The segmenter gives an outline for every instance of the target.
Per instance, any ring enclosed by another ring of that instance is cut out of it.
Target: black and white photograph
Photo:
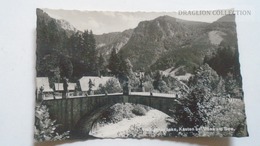
[[[236,15],[229,10],[196,11],[197,14],[201,13],[205,15],[190,15],[194,11],[164,12],[144,12],[92,11],[72,10],[37,8],[36,49],[36,59],[34,141],[38,142],[62,140],[78,140],[112,138],[147,138],[170,137],[248,137],[248,132],[246,119],[242,78],[240,69],[239,50],[237,34]]]

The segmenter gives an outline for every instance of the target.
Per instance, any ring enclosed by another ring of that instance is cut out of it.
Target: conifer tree
[[[98,69],[98,74],[101,75],[106,75],[106,72],[105,61],[103,56],[100,52],[98,59],[97,67]]]
[[[63,77],[70,78],[72,76],[73,70],[73,66],[69,58],[68,58],[64,56],[63,55],[60,59],[59,67],[60,69],[60,75],[63,79]]]
[[[116,54],[116,49],[114,48],[113,47],[109,61],[108,68],[109,70],[110,68],[111,73],[116,76],[120,75],[119,74],[120,62],[117,52]]]

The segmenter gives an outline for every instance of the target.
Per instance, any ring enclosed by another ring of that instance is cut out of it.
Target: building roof
[[[44,90],[42,91],[45,92],[53,92],[53,90],[51,87],[50,89],[48,77],[36,77],[36,85],[37,91],[40,91],[40,89],[42,86]]]
[[[113,78],[116,79],[115,77],[104,77],[100,76],[102,77],[94,76],[84,76],[80,79],[79,80],[80,86],[82,91],[88,91],[89,89],[89,82],[90,78],[91,80],[94,85],[92,88],[92,90],[96,90],[98,89],[100,84],[103,85],[105,85],[108,80]]]
[[[63,83],[54,83],[55,89],[55,91],[63,91],[64,90],[63,87]],[[70,91],[74,91],[76,86],[76,83],[68,83],[68,90]]]

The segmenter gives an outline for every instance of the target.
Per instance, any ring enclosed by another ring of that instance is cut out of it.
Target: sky
[[[87,29],[92,30],[94,34],[100,34],[112,32],[119,32],[123,31],[127,29],[131,29],[136,27],[140,21],[151,20],[156,18],[160,16],[166,15],[182,19],[189,20],[207,22],[211,22],[216,20],[222,16],[223,15],[183,15],[183,13],[177,12],[139,12],[141,11],[133,12],[99,11],[85,11],[73,10],[51,9],[43,9],[48,15],[54,18],[58,19],[62,19],[67,21],[78,30],[83,31]]]

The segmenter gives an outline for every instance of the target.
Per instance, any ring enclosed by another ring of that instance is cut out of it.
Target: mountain
[[[122,47],[127,43],[131,36],[133,31],[132,29],[129,29],[122,32],[115,32],[99,35],[95,35],[97,49],[99,53],[100,53],[104,56],[106,60],[108,59],[113,48],[117,48],[116,49],[118,53]]]
[[[100,35],[94,35],[96,46],[96,51],[103,56],[105,60],[105,64],[108,64],[111,51],[114,47],[117,50],[118,54],[130,60],[133,66],[133,71],[160,70],[165,70],[170,69],[174,70],[181,67],[182,71],[181,72],[193,73],[194,69],[195,69],[204,62],[205,55],[209,58],[214,56],[220,46],[228,46],[236,52],[238,48],[237,43],[235,17],[234,15],[227,15],[211,23],[200,22],[183,20],[168,16],[161,16],[149,21],[141,21],[136,28],[126,30],[122,32],[113,32]],[[77,65],[85,61],[82,53],[76,50],[84,49],[81,41],[76,38],[80,37],[83,34],[71,25],[65,20],[59,20],[52,18],[46,13],[38,8],[37,10],[37,62],[45,62],[41,68],[55,70],[54,66],[58,65],[53,63],[58,61],[57,56],[66,56],[74,60],[73,66],[79,66],[78,68],[82,67],[82,65]],[[45,75],[45,72],[41,73],[41,69],[39,69],[38,73]],[[78,54],[79,58],[74,54]]]
[[[130,38],[126,44],[120,49],[119,53],[125,57],[129,58],[132,63],[135,70],[145,70],[149,69],[156,70],[158,69],[163,70],[173,67],[186,66],[187,72],[192,72],[194,68],[195,68],[203,62],[205,55],[213,52],[217,49],[219,45],[228,45],[234,48],[237,48],[237,42],[234,18],[233,14],[230,16],[225,16],[216,21],[212,23],[196,22],[192,21],[188,21],[179,19],[168,16],[162,16],[150,21],[146,21],[140,22],[136,28],[134,29]]]
[[[68,22],[64,20],[56,20],[57,25],[59,26],[65,30],[74,32],[79,31],[77,29]]]
[[[220,18],[216,21],[212,23],[207,26],[206,30],[208,33],[217,32],[216,36],[220,36],[223,41],[220,43],[233,47],[233,49],[237,49],[237,34],[236,30],[235,15],[227,15]]]
[[[56,26],[58,30],[59,31],[63,31],[69,36],[78,31],[76,28],[67,21],[60,19],[62,20],[56,19],[55,19],[51,17],[45,12],[41,9],[37,8],[36,12],[37,14],[37,23],[41,25],[47,25],[51,22],[53,21],[53,22]]]
[[[208,24],[200,22],[191,22],[182,20],[168,16],[162,16],[153,20],[140,22],[138,26],[134,30],[132,35],[128,42],[120,51],[122,55],[129,58],[133,65],[136,70],[142,69],[146,69],[152,66],[159,59],[166,54],[171,51],[176,51],[182,48],[190,46],[192,40],[203,34],[201,28]]]

